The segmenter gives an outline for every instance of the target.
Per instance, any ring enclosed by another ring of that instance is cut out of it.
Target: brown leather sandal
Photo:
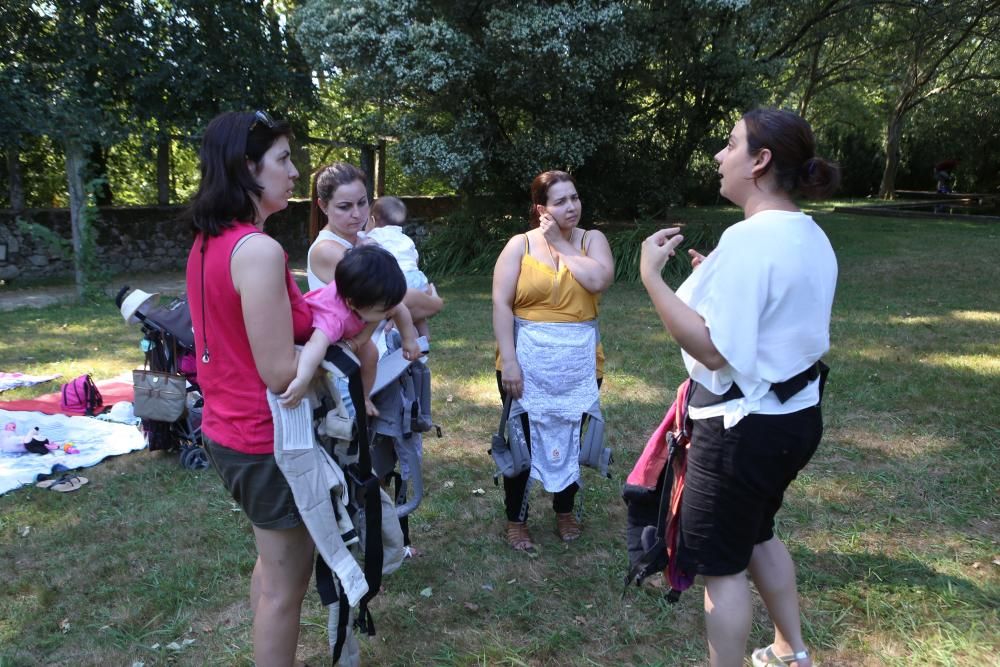
[[[535,546],[532,539],[526,522],[521,522],[507,521],[505,534],[509,545],[516,551],[533,551]]]
[[[581,535],[582,529],[574,513],[556,513],[556,530],[561,540],[565,542],[571,542],[577,540]]]

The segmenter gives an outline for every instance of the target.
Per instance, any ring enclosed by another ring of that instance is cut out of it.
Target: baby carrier
[[[380,361],[371,399],[380,414],[371,421],[373,467],[376,474],[383,483],[393,482],[396,511],[403,532],[405,544],[409,544],[408,517],[421,503],[423,495],[422,467],[423,451],[423,434],[433,430],[441,437],[441,429],[431,418],[431,371],[423,361],[409,362],[402,357],[401,338],[397,330],[392,330],[384,339],[386,353]],[[427,351],[426,339],[421,338],[417,340],[423,351]],[[398,461],[399,471],[394,470]]]
[[[115,302],[127,324],[140,324],[143,336],[139,344],[145,355],[145,368],[152,372],[166,374],[163,378],[178,387],[184,387],[185,397],[179,416],[172,420],[160,420],[137,414],[150,451],[179,451],[181,464],[188,469],[196,470],[206,468],[208,463],[201,445],[201,416],[203,401],[197,382],[194,337],[189,309],[186,298],[176,298],[166,305],[159,305],[159,294],[136,289],[129,293],[130,286],[124,286],[117,294]],[[136,370],[139,378],[145,374]]]
[[[329,608],[328,629],[334,665],[360,665],[359,645],[351,626],[368,635],[375,635],[375,626],[368,605],[380,589],[382,577],[398,569],[404,557],[403,530],[400,519],[414,510],[422,496],[419,447],[421,430],[430,429],[429,405],[423,408],[413,383],[427,381],[425,397],[429,400],[429,373],[423,363],[402,360],[402,353],[389,342],[389,352],[380,362],[372,399],[380,409],[380,416],[371,426],[365,412],[358,360],[340,344],[329,347],[322,369],[313,379],[305,398],[295,409],[282,407],[275,396],[268,392],[275,428],[275,459],[289,483],[302,518],[317,547],[316,582],[322,603]],[[404,465],[397,486],[398,504],[381,487],[390,476],[397,457]],[[352,417],[341,393],[345,380],[352,405],[359,407]],[[413,489],[413,499],[406,500],[407,483]]]

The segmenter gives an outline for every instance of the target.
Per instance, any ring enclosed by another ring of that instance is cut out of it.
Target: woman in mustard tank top
[[[493,281],[493,323],[497,346],[497,378],[502,400],[508,395],[512,398],[510,428],[521,428],[531,450],[531,467],[516,477],[504,478],[507,541],[516,551],[535,548],[527,526],[527,490],[530,477],[540,482],[553,497],[557,533],[566,543],[579,538],[581,528],[572,510],[579,485],[579,432],[584,413],[599,408],[598,389],[604,361],[597,326],[599,296],[612,284],[615,263],[606,237],[599,231],[578,229],[582,208],[572,175],[561,171],[546,171],[532,181],[529,219],[532,229],[509,240],[496,263]]]

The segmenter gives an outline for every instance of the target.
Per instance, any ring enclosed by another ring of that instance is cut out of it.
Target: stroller
[[[197,370],[192,322],[186,298],[177,298],[165,306],[158,305],[159,293],[151,294],[138,289],[129,292],[130,287],[126,285],[116,295],[115,302],[127,324],[140,324],[143,336],[139,346],[145,354],[146,365],[150,370],[182,375],[186,378],[187,392],[186,408],[179,418],[171,423],[144,418],[140,421],[150,451],[179,451],[181,466],[191,470],[200,470],[208,467],[208,462],[201,444],[201,416],[203,401],[197,381]]]

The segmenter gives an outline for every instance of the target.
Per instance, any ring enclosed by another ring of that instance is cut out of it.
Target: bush
[[[492,213],[473,213],[463,211],[442,219],[430,225],[428,237],[421,246],[421,259],[424,271],[430,276],[467,275],[491,275],[497,258],[510,237],[528,230],[523,216]],[[705,253],[715,247],[724,228],[723,224],[711,222],[664,223],[660,221],[644,220],[622,224],[597,222],[596,227],[606,234],[615,260],[615,282],[631,283],[639,281],[639,257],[643,240],[666,224],[681,226],[685,238],[676,258],[668,263],[664,271],[665,279],[676,287],[692,270],[686,254],[689,247]]]
[[[718,244],[724,225],[708,222],[689,222],[683,223],[646,220],[630,224],[627,228],[609,229],[605,231],[615,259],[615,282],[631,283],[640,281],[639,264],[642,242],[649,236],[665,226],[681,226],[684,239],[675,256],[666,265],[663,272],[665,280],[675,288],[691,273],[691,266],[687,254],[687,249],[694,249],[706,254]]]
[[[463,210],[438,220],[429,226],[429,233],[420,250],[424,273],[434,277],[462,274],[467,275],[491,275],[496,260],[508,239],[515,234],[524,232],[527,228],[524,218],[511,215],[476,213]]]

